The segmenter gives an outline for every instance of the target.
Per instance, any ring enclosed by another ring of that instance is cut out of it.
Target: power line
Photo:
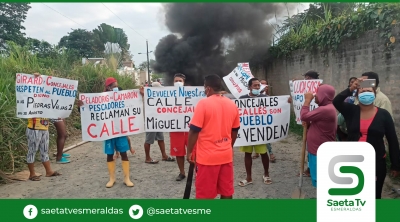
[[[117,15],[109,8],[103,3],[101,4],[105,7],[112,13],[120,20],[135,32],[140,36],[145,39],[147,39],[143,36],[138,32],[130,26]]]
[[[43,3],[42,4],[44,5],[57,13],[68,19],[77,24],[85,29],[86,29],[84,26],[78,23],[72,19],[64,15],[51,7]]]

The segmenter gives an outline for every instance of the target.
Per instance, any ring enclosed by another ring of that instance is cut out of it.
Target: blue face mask
[[[120,88],[117,87],[113,88],[113,91],[119,91],[119,89]]]
[[[370,105],[374,102],[375,98],[375,93],[371,92],[363,92],[358,95],[359,102],[364,105]]]
[[[252,89],[252,91],[251,91],[253,95],[259,95],[260,94],[260,90],[256,89]]]

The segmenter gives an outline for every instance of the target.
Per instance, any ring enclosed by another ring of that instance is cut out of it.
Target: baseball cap
[[[305,72],[307,73],[302,74],[302,76],[308,76],[312,78],[313,79],[318,79],[319,77],[319,76],[318,72],[311,70],[309,71]]]
[[[106,87],[114,83],[114,82],[118,82],[117,81],[115,78],[111,77],[107,78],[105,81],[105,85]]]

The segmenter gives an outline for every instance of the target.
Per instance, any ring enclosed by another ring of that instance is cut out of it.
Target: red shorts
[[[180,157],[182,156],[186,156],[186,150],[188,142],[188,132],[170,132],[170,155],[172,156],[176,156]]]
[[[216,198],[218,194],[225,196],[232,196],[234,193],[233,177],[234,172],[233,171],[233,166],[232,162],[227,164],[217,165],[203,165],[196,163],[196,179],[195,183],[196,187],[196,199],[212,199]]]

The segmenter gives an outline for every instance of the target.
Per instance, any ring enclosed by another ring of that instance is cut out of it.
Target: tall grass
[[[16,117],[16,104],[15,79],[16,73],[31,73],[38,72],[44,75],[50,75],[79,81],[78,90],[80,93],[101,92],[104,90],[104,80],[108,77],[113,77],[117,79],[120,86],[126,89],[131,89],[136,87],[133,78],[118,75],[115,71],[107,68],[88,65],[83,66],[78,58],[74,58],[67,52],[60,53],[50,58],[39,58],[31,53],[27,48],[10,43],[9,48],[8,55],[0,56],[0,153],[0,180],[2,173],[12,173],[25,166],[26,162],[27,142],[25,135],[27,121]],[[76,108],[66,122],[69,133],[76,134],[80,134],[80,116]],[[55,144],[55,140],[56,136],[51,136],[51,149]],[[57,135],[54,131],[54,127],[51,127],[51,134]]]

